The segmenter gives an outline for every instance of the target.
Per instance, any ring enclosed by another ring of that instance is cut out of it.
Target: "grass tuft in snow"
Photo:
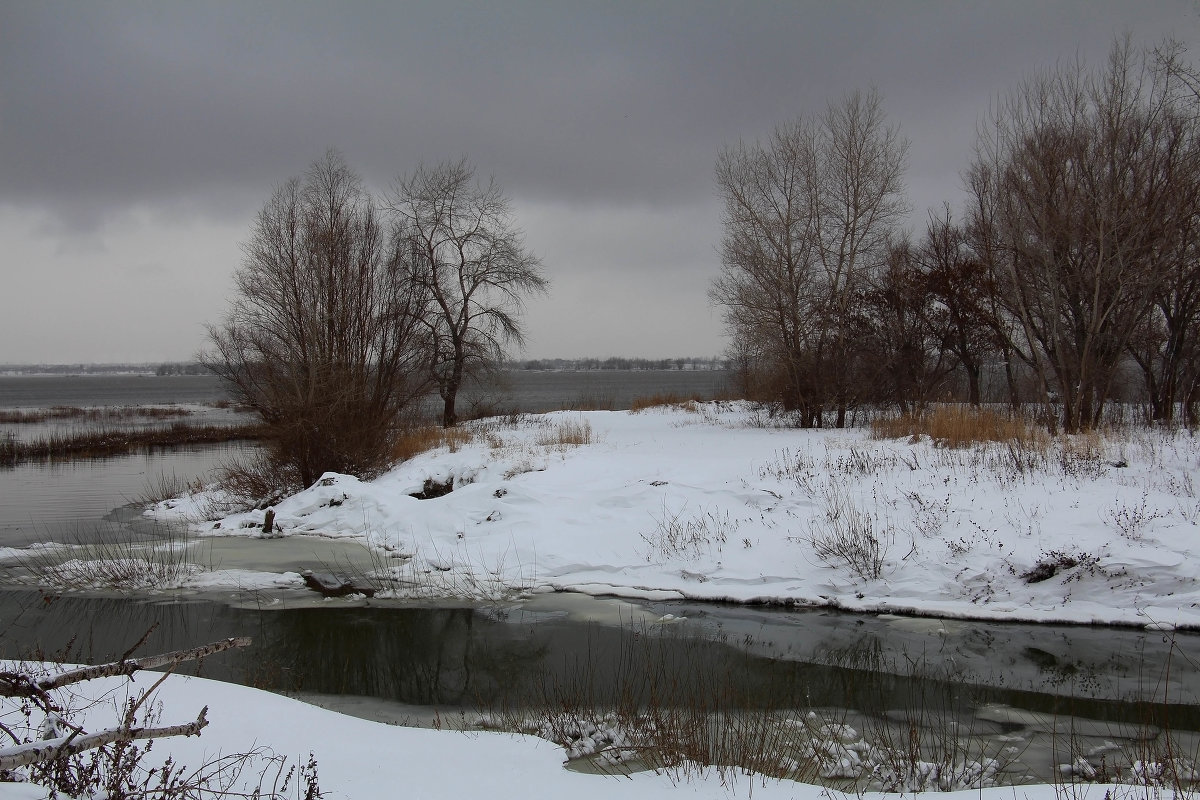
[[[588,421],[579,419],[568,419],[559,422],[546,431],[539,433],[535,439],[535,443],[540,446],[552,448],[563,448],[591,444],[593,436],[591,426]]]
[[[138,542],[129,541],[127,531],[102,529],[89,538],[78,537],[75,543],[55,548],[30,548],[9,567],[10,579],[16,582],[62,591],[96,589],[124,591],[157,590],[179,587],[198,574],[212,569],[212,565],[204,566],[191,561],[192,541],[185,527],[159,525],[154,540]]]
[[[889,549],[895,538],[895,532],[885,520],[861,507],[844,485],[837,481],[831,481],[825,485],[820,501],[823,511],[812,523],[806,538],[817,557],[829,564],[844,564],[852,573],[865,580],[873,580],[881,577]]]
[[[650,547],[653,553],[647,556],[648,561],[654,553],[667,558],[678,557],[688,559],[698,558],[714,549],[719,553],[732,535],[736,533],[739,523],[726,511],[711,510],[685,516],[686,506],[672,512],[664,499],[660,516],[652,515],[655,525],[653,530],[639,534]]]

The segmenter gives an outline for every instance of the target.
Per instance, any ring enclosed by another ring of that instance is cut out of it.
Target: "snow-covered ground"
[[[802,430],[773,427],[761,412],[738,402],[624,412],[565,412],[478,423],[473,442],[423,453],[370,483],[334,473],[274,508],[277,535],[347,537],[367,543],[378,553],[376,585],[396,596],[496,597],[515,592],[553,589],[654,599],[677,598],[828,605],[847,609],[982,619],[1132,624],[1159,627],[1200,627],[1200,443],[1186,433],[1143,431],[1116,436],[1063,438],[1041,449],[995,444],[956,451],[924,441],[871,439],[867,430]],[[202,519],[219,507],[219,495],[204,493],[163,503],[147,512],[162,519]],[[193,523],[197,534],[261,536],[263,510]],[[253,576],[207,571],[190,579],[192,585],[247,584]],[[412,497],[435,484],[452,484],[453,491],[430,500]],[[299,585],[299,575],[262,576],[272,585]]]
[[[472,442],[419,455],[371,483],[334,473],[275,507],[276,538],[262,539],[263,511],[211,518],[223,499],[212,491],[164,502],[146,512],[159,519],[189,520],[196,535],[254,537],[253,568],[180,570],[172,581],[190,587],[300,587],[301,577],[289,569],[269,570],[269,548],[316,537],[365,543],[376,555],[353,566],[386,596],[493,598],[560,589],[638,598],[800,603],[961,618],[1120,623],[1159,628],[1200,627],[1200,586],[1197,582],[1200,446],[1186,434],[1143,432],[1114,437],[1065,439],[1041,449],[994,445],[954,451],[923,441],[871,439],[866,430],[814,431],[778,428],[748,405],[725,403],[631,412],[566,412],[476,423]],[[626,779],[563,770],[564,748],[537,737],[400,728],[342,715],[252,689],[174,676],[160,690],[165,723],[188,721],[205,704],[211,724],[201,737],[156,743],[157,758],[172,753],[193,765],[210,756],[264,746],[301,764],[314,753],[325,797],[487,797],[503,800],[539,796],[650,798],[681,792],[693,796],[842,797],[828,788],[711,769],[637,773]],[[797,719],[807,730],[826,777],[878,769],[869,744],[833,720]],[[1145,797],[1159,789],[1094,785],[1063,787],[971,788],[971,798]],[[989,785],[997,764],[969,763],[952,785]],[[112,704],[87,709],[80,721],[93,728],[112,719]],[[912,764],[923,787],[935,788],[938,764]],[[29,787],[6,785],[0,797],[41,797]],[[580,736],[602,745],[618,733],[596,730]],[[115,678],[87,690],[129,690]],[[1083,762],[1061,770],[1089,777]],[[413,494],[437,494],[438,484],[454,490],[427,500]]]

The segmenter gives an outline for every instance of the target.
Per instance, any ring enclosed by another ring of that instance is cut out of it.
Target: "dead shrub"
[[[214,515],[252,508],[263,509],[275,505],[288,496],[306,487],[300,482],[299,472],[284,462],[277,462],[268,453],[244,458],[234,458],[222,464],[216,471],[217,484],[226,492],[229,501],[228,508],[212,510]]]
[[[822,496],[823,514],[814,521],[807,535],[807,540],[818,558],[831,565],[842,563],[854,574],[865,580],[875,580],[882,576],[888,552],[894,539],[894,530],[884,521],[877,519],[867,510],[859,505],[844,486],[837,482],[830,482],[825,488]]]

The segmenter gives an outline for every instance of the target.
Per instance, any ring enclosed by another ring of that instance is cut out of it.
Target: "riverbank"
[[[199,737],[160,739],[147,761],[158,764],[167,757],[194,768],[222,754],[258,752],[261,758],[239,773],[229,772],[227,792],[251,791],[267,767],[265,786],[270,787],[280,759],[302,767],[311,755],[316,762],[321,796],[327,798],[387,798],[401,795],[430,798],[482,797],[509,800],[528,797],[535,786],[538,796],[605,799],[648,800],[682,793],[695,798],[725,799],[734,796],[807,800],[897,797],[872,791],[844,792],[814,784],[772,779],[739,770],[683,763],[661,770],[612,775],[583,774],[562,769],[563,748],[537,737],[499,733],[419,729],[389,725],[342,715],[274,694],[195,677],[169,676],[156,693],[166,723],[193,719],[201,707],[207,708],[208,726]],[[1003,786],[939,794],[947,800],[998,800],[1019,795],[1027,800],[1060,800],[1064,793],[1073,799],[1154,797],[1170,788],[1097,784]],[[113,706],[149,687],[158,675],[140,672],[127,682],[124,678],[104,678],[87,684],[82,713],[73,721],[92,731],[111,723]],[[29,800],[46,797],[46,791],[28,783],[0,783],[0,798]],[[84,703],[86,697],[105,697],[105,702]]]
[[[801,430],[776,427],[761,411],[742,403],[691,403],[634,412],[563,412],[473,423],[471,439],[416,456],[373,482],[332,474],[275,507],[274,536],[303,534],[361,539],[379,556],[371,575],[380,596],[491,599],[546,588],[643,599],[680,599],[825,606],[875,613],[904,613],[951,618],[1130,625],[1169,628],[1200,628],[1200,497],[1200,445],[1187,434],[1137,429],[1112,435],[985,443],[959,449],[940,446],[927,437],[873,439],[870,430]],[[192,520],[195,534],[262,536],[262,510],[214,519],[223,499],[212,491],[160,503],[147,513],[161,520]]]

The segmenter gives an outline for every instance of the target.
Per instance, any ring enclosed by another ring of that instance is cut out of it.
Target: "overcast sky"
[[[726,144],[763,138],[778,123],[815,113],[854,88],[878,87],[888,113],[911,143],[907,182],[915,230],[932,207],[963,200],[959,174],[970,157],[976,123],[994,99],[1034,71],[1078,56],[1097,64],[1122,32],[1147,45],[1174,35],[1200,60],[1200,11],[1195,0],[936,2],[929,0],[861,2],[359,2],[0,2],[0,363],[185,360],[204,347],[205,327],[223,316],[251,218],[278,183],[301,172],[331,146],[377,190],[419,164],[466,156],[509,195],[530,248],[543,258],[552,289],[527,307],[528,357],[718,355],[725,349],[720,313],[709,306],[705,290],[719,268],[720,217],[712,176],[716,154]]]

